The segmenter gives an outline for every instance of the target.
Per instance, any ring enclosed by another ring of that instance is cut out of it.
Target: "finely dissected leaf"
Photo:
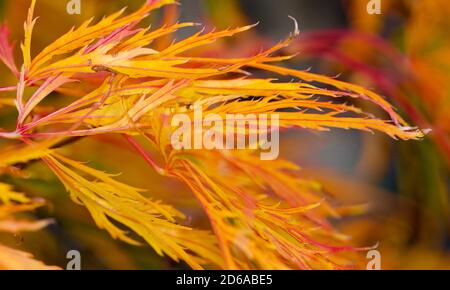
[[[20,220],[12,219],[8,219],[6,220],[0,220],[0,232],[21,233],[19,232],[37,231],[46,227],[54,222],[52,219],[50,219],[35,221]]]
[[[117,226],[111,220],[120,223],[133,231],[148,243],[161,255],[165,254],[176,261],[183,260],[194,269],[202,269],[201,264],[221,264],[221,258],[215,247],[215,239],[206,232],[197,230],[178,224],[176,220],[183,219],[184,215],[171,207],[143,197],[137,189],[116,181],[109,175],[86,166],[56,154],[51,154],[44,159],[65,185],[73,200],[87,208],[98,226],[108,231],[113,237],[135,245],[141,244]],[[96,181],[87,179],[73,171],[78,170],[83,174],[96,179]]]
[[[0,245],[0,269],[5,270],[60,270],[60,268],[55,266],[48,266],[41,262],[42,261],[35,260],[31,254],[4,246]]]
[[[155,40],[168,34],[171,34],[182,28],[188,27],[195,26],[195,23],[189,22],[184,23],[180,23],[167,27],[165,26],[150,32],[149,33],[149,28],[143,29],[129,38],[117,44],[113,51],[128,51],[140,47],[144,47],[150,44]],[[156,50],[152,53],[158,53]]]
[[[303,80],[311,82],[315,81],[335,87],[340,90],[346,91],[353,92],[357,94],[362,98],[370,101],[378,105],[386,111],[392,119],[395,124],[405,126],[406,122],[396,113],[391,105],[385,100],[380,96],[375,93],[368,90],[360,86],[343,82],[338,80],[323,76],[303,71],[288,69],[266,64],[256,64],[253,66],[263,69],[274,72],[279,73],[283,75],[288,75],[298,77]]]
[[[230,29],[217,32],[212,32],[203,34],[199,32],[190,37],[186,38],[186,39],[173,44],[164,50],[154,55],[154,58],[173,57],[179,55],[184,52],[191,49],[209,44],[219,39],[226,37],[230,37],[234,35],[248,30],[254,27],[256,25],[251,25],[243,27],[234,29]]]
[[[53,77],[48,78],[31,97],[25,105],[19,117],[19,123],[24,122],[26,118],[37,105],[46,97],[51,93],[61,86],[71,81],[69,76],[65,76],[60,74]]]
[[[365,88],[320,75],[275,65],[291,57],[272,55],[290,44],[298,33],[297,24],[294,34],[275,45],[252,56],[229,59],[202,56],[204,47],[218,40],[249,30],[252,26],[205,33],[201,31],[159,50],[152,46],[153,42],[182,28],[196,25],[190,22],[165,26],[154,30],[136,28],[137,24],[156,8],[176,2],[171,0],[148,0],[139,10],[125,17],[122,10],[93,24],[88,21],[57,39],[32,58],[30,53],[34,5],[33,0],[25,27],[25,39],[22,46],[24,63],[17,86],[4,89],[16,91],[17,125],[13,132],[0,132],[0,137],[23,141],[25,145],[0,152],[0,168],[41,158],[62,182],[75,202],[87,208],[98,227],[106,230],[112,237],[139,246],[143,240],[158,253],[186,263],[194,269],[209,267],[231,269],[343,269],[358,267],[358,260],[351,255],[358,251],[328,222],[327,217],[339,217],[339,213],[324,198],[319,185],[300,178],[295,172],[298,168],[287,161],[279,160],[264,163],[255,157],[253,151],[174,150],[170,140],[173,130],[169,121],[175,114],[183,113],[193,117],[197,104],[206,112],[223,117],[229,114],[277,114],[281,128],[300,128],[321,131],[337,128],[381,132],[398,139],[421,139],[425,132],[409,127],[386,100]],[[188,187],[208,217],[213,235],[207,230],[197,230],[182,224],[186,216],[169,205],[145,197],[142,191],[117,181],[110,175],[58,154],[55,148],[71,142],[79,137],[100,136],[120,133],[162,178],[178,179]],[[39,205],[12,191],[10,187],[0,184],[5,189],[2,208],[5,217],[17,211],[33,209]],[[341,101],[344,96],[373,102],[390,116],[385,120]],[[31,224],[5,219],[2,226],[11,230],[36,229],[47,222]],[[277,74],[292,77],[295,81],[288,82],[270,78],[259,78],[246,71],[251,69],[252,73]],[[61,100],[44,112],[37,110],[51,94]],[[142,137],[160,157],[157,163],[137,138]],[[30,86],[38,87],[29,97]],[[321,85],[330,86],[334,89],[322,89]],[[21,206],[9,203],[24,202]],[[249,134],[247,130],[236,134]]]
[[[33,29],[37,19],[33,19],[34,15],[34,11],[36,3],[36,0],[32,0],[32,2],[28,12],[28,16],[27,20],[24,25],[25,34],[25,38],[23,44],[21,45],[23,56],[23,62],[24,60],[23,66],[25,71],[28,71],[29,68],[31,63],[31,41]]]
[[[311,211],[319,207],[321,201],[301,206],[283,208],[276,204],[271,204],[270,199],[253,192],[251,188],[246,187],[246,192],[243,192],[239,185],[228,185],[224,182],[217,181],[217,175],[205,173],[203,169],[191,162],[183,160],[179,164],[173,174],[188,184],[207,213],[210,218],[213,230],[218,237],[221,248],[224,253],[226,268],[233,269],[237,268],[246,269],[258,268],[281,269],[287,269],[298,268],[302,269],[319,268],[341,268],[352,267],[350,262],[334,257],[330,257],[329,253],[353,250],[351,247],[326,245],[313,240],[321,235],[328,236],[328,241],[333,240],[338,244],[339,240],[324,228],[320,228],[320,222],[310,218],[316,216]]]
[[[22,219],[16,219],[12,217],[15,214],[30,211],[43,205],[43,201],[39,200],[34,200],[27,198],[24,194],[13,191],[12,187],[8,184],[0,183],[0,232],[7,232],[15,234],[22,232],[33,231],[39,230],[54,222],[53,220],[47,219],[35,221],[31,221]],[[7,270],[55,270],[61,268],[54,266],[48,266],[41,262],[34,259],[32,255],[28,253],[9,248],[0,244],[0,269]]]
[[[0,168],[9,166],[13,165],[17,163],[25,163],[36,159],[40,159],[48,153],[48,149],[52,146],[57,143],[58,140],[52,140],[40,143],[35,143],[24,146],[11,146],[6,148],[2,148],[0,155]]]
[[[18,75],[19,73],[16,64],[15,64],[13,52],[14,46],[13,44],[9,43],[9,38],[10,32],[8,26],[5,24],[0,26],[0,58],[3,62],[14,74]]]
[[[56,56],[74,51],[80,49],[93,42],[94,39],[98,39],[106,36],[117,29],[131,23],[136,24],[146,16],[151,11],[167,4],[175,3],[175,0],[166,0],[162,1],[149,1],[137,11],[127,16],[120,17],[123,12],[123,10],[105,18],[96,24],[91,26],[92,19],[85,22],[77,29],[73,29],[48,46],[33,59],[32,68],[34,70],[46,63]]]
[[[25,195],[21,193],[15,192],[9,184],[0,183],[0,200],[5,204],[9,204],[10,202],[14,202],[25,203],[30,202],[30,198],[29,200]]]

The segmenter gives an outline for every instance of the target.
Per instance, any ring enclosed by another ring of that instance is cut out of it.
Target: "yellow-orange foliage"
[[[146,242],[158,253],[186,263],[194,269],[213,268],[238,269],[333,269],[358,267],[352,254],[356,249],[326,221],[329,216],[339,217],[323,197],[318,184],[298,178],[296,165],[284,160],[262,162],[250,151],[175,151],[170,144],[172,129],[166,121],[177,112],[192,113],[189,104],[201,100],[204,110],[219,114],[236,113],[278,113],[282,128],[302,128],[322,131],[331,128],[353,129],[382,132],[399,139],[420,139],[424,133],[409,126],[382,97],[364,88],[328,77],[273,64],[290,58],[271,56],[278,50],[288,45],[298,32],[271,48],[251,57],[235,59],[210,58],[189,54],[189,50],[207,45],[219,39],[249,30],[252,26],[195,34],[160,50],[152,48],[152,41],[195,23],[180,23],[152,30],[136,28],[137,24],[151,12],[164,5],[173,4],[174,0],[148,1],[137,11],[125,16],[122,10],[94,24],[90,20],[55,40],[35,56],[31,55],[32,34],[35,21],[33,14],[35,4],[33,0],[25,26],[25,39],[22,44],[23,64],[18,73],[14,71],[15,63],[7,52],[0,57],[18,76],[18,85],[3,89],[16,92],[15,106],[18,112],[17,127],[13,132],[0,132],[0,137],[21,141],[14,149],[22,152],[18,160],[0,161],[4,166],[41,158],[60,179],[75,202],[86,207],[99,227],[108,231],[112,237],[136,245]],[[186,215],[162,202],[144,197],[141,190],[116,181],[113,176],[61,155],[54,146],[72,137],[86,137],[105,134],[121,134],[163,178],[172,178],[186,183],[209,218],[211,229],[195,229],[181,224]],[[340,99],[346,96],[370,101],[386,111],[388,120],[372,116],[353,106],[324,100],[321,97]],[[56,106],[44,114],[39,113],[41,102],[52,93],[60,93],[62,98],[78,96],[81,90],[82,96],[63,106]],[[249,74],[249,69],[296,78],[292,83],[273,79],[262,79]],[[138,136],[159,151],[163,164],[157,164],[137,139]],[[315,87],[312,82],[328,85],[330,89]],[[138,235],[131,237],[129,230]],[[78,89],[71,84],[76,81]]]

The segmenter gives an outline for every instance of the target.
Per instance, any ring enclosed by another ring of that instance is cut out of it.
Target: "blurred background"
[[[342,231],[352,236],[355,244],[363,246],[379,244],[383,269],[426,268],[450,268],[448,251],[450,247],[449,188],[450,142],[450,4],[447,0],[381,0],[381,15],[368,15],[367,0],[180,0],[180,6],[170,6],[151,16],[147,23],[156,27],[163,23],[190,21],[203,23],[209,29],[222,29],[256,23],[260,23],[253,31],[217,44],[209,53],[225,57],[250,55],[287,37],[294,29],[294,23],[288,16],[294,17],[299,23],[301,35],[291,46],[280,53],[295,56],[287,65],[357,83],[378,92],[394,104],[409,123],[433,132],[423,141],[396,141],[380,134],[369,134],[352,131],[338,130],[320,134],[298,130],[286,132],[281,137],[282,146],[280,150],[282,157],[293,160],[302,167],[302,175],[320,181],[338,207],[349,205],[369,205],[361,214],[335,222]],[[72,248],[82,252],[83,269],[172,269],[185,267],[158,256],[149,247],[133,247],[112,239],[104,232],[95,226],[86,210],[72,203],[62,186],[44,166],[35,163],[35,170],[46,179],[7,180],[18,188],[51,201],[48,207],[37,212],[42,217],[54,217],[58,223],[39,233],[25,234],[22,238],[4,236],[10,242],[28,250],[49,264],[66,265],[65,253]],[[154,183],[155,176],[149,178],[145,163],[132,157],[132,152],[123,151],[117,156],[117,147],[104,142],[81,141],[67,149],[80,160],[88,160],[99,169],[106,168],[113,172],[126,172],[119,178],[139,187],[149,188],[159,197],[168,200],[185,212],[202,217],[186,190],[170,181]],[[38,51],[64,32],[90,18],[108,14],[127,6],[129,11],[137,9],[144,1],[128,0],[81,0],[81,15],[69,15],[66,11],[67,0],[38,0],[35,15],[40,16],[33,37],[33,50]],[[23,26],[30,0],[0,0],[0,18],[12,29],[12,38],[19,43],[23,37]],[[11,83],[12,79],[2,66],[0,85]],[[178,33],[179,38],[194,32],[188,29]],[[101,158],[115,153],[116,159]],[[0,115],[5,120],[12,117]]]

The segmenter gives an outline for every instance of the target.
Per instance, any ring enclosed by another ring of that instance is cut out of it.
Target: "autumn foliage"
[[[90,20],[57,38],[36,55],[32,55],[33,29],[38,23],[33,12],[37,1],[33,0],[24,26],[25,36],[21,46],[23,59],[16,65],[7,26],[0,27],[0,58],[18,81],[0,89],[2,109],[14,111],[17,115],[15,129],[1,131],[0,165],[2,174],[25,179],[17,170],[17,166],[40,160],[54,173],[65,187],[73,202],[86,208],[99,228],[108,232],[111,237],[136,246],[147,244],[159,254],[187,264],[194,269],[337,269],[360,268],[358,255],[362,245],[355,245],[331,225],[328,218],[340,218],[340,213],[329,203],[319,184],[299,176],[299,167],[286,160],[261,161],[255,151],[187,150],[174,150],[170,142],[171,133],[170,118],[177,113],[193,114],[191,104],[200,102],[204,111],[222,115],[233,113],[279,114],[282,129],[327,131],[332,128],[353,129],[386,134],[395,139],[421,139],[425,132],[409,125],[383,97],[363,87],[306,71],[286,68],[283,64],[292,57],[276,54],[299,37],[297,29],[283,41],[252,56],[243,58],[222,58],[202,55],[202,49],[218,40],[251,30],[253,25],[219,31],[205,31],[199,28],[197,33],[159,49],[153,46],[154,41],[187,27],[198,27],[195,22],[184,22],[160,27],[140,28],[139,23],[156,9],[175,2],[171,0],[148,0],[139,10],[126,14],[124,9],[97,22]],[[84,160],[75,160],[61,150],[79,139],[118,136],[136,152],[135,157],[147,161],[149,171],[156,171],[161,179],[185,184],[210,221],[205,228],[188,225],[189,214],[176,209],[168,203],[152,198],[152,188],[140,189],[119,181],[117,176],[95,168]],[[53,220],[24,221],[13,217],[18,213],[32,210],[45,204],[45,200],[28,197],[3,182],[0,186],[0,231],[15,232],[40,230]],[[0,268],[50,268],[25,253],[0,245]],[[379,117],[344,102],[355,98],[374,104],[385,112]],[[293,81],[281,81],[287,77]]]

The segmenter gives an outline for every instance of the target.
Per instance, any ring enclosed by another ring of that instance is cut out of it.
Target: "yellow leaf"
[[[24,25],[25,37],[24,43],[21,46],[23,54],[24,66],[25,71],[28,72],[31,62],[31,39],[34,26],[36,22],[36,19],[33,19],[34,15],[34,9],[36,4],[36,0],[32,0],[32,2],[28,12],[28,15],[27,20]]]
[[[60,270],[61,268],[54,266],[48,266],[41,262],[42,261],[35,260],[31,254],[21,251],[9,248],[0,244],[0,269],[5,270]]]

